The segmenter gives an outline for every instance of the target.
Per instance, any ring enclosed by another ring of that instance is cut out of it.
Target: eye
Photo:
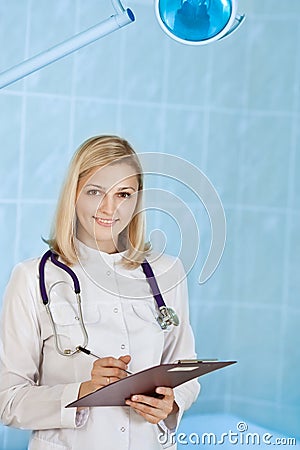
[[[131,193],[130,192],[126,192],[127,191],[123,192],[119,192],[118,194],[118,197],[123,198],[127,198],[131,197]]]
[[[89,189],[86,193],[88,194],[86,195],[96,196],[101,195],[101,191],[97,189]]]

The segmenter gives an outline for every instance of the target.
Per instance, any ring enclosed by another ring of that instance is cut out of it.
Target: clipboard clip
[[[175,361],[175,363],[180,364],[185,364],[202,363],[206,363],[215,362],[219,360],[216,358],[211,359],[205,358],[201,359],[180,359]]]

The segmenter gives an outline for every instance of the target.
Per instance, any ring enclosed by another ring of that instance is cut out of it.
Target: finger
[[[91,381],[94,387],[94,389],[98,389],[98,388],[106,386],[119,380],[127,376],[126,372],[124,376],[124,377],[119,377],[111,376],[110,377],[108,372],[107,376],[102,374],[103,375],[96,375],[93,373],[92,372]]]
[[[167,413],[167,412],[161,409],[153,408],[153,407],[146,404],[133,402],[129,400],[126,400],[126,405],[130,406],[139,414],[143,416],[146,420],[151,422],[152,423],[156,423],[166,418],[168,414]]]
[[[128,365],[131,359],[131,356],[129,355],[122,355],[124,356],[120,356],[119,359],[119,360],[123,361],[126,365]]]
[[[95,390],[100,388],[106,386],[111,383],[127,377],[127,374],[125,370],[127,366],[124,362],[117,359],[113,357],[107,357],[96,360],[94,363],[91,373],[91,381]]]
[[[164,392],[168,394],[163,397],[163,399],[142,395],[133,395],[129,400],[133,403],[127,405],[134,407],[138,404],[142,404],[147,406],[152,409],[138,408],[144,412],[149,413],[153,415],[158,414],[159,417],[166,418],[170,414],[173,409],[174,403],[174,397],[173,390],[169,388],[164,388],[160,389],[156,389],[160,392],[158,393]],[[159,410],[159,413],[154,412],[153,409]]]
[[[114,377],[120,379],[125,378],[127,375],[126,369],[120,368],[116,366],[104,366],[101,364],[95,364],[94,362],[94,364],[91,371],[91,376],[94,377],[104,376],[107,377]]]
[[[133,395],[130,400],[134,403],[143,403],[143,404],[151,406],[153,408],[161,408],[163,400],[155,397],[143,395]]]
[[[98,382],[100,377],[103,378],[107,378],[109,377],[115,381],[127,377],[127,373],[123,370],[118,368],[110,367],[105,367],[99,366],[101,367],[93,367],[92,371],[91,372],[91,377],[94,379],[98,379]]]
[[[174,399],[174,392],[172,388],[166,387],[157,387],[155,391],[157,393],[164,396],[165,397],[169,397]]]
[[[145,420],[152,424],[156,424],[160,422],[162,420],[164,420],[164,417],[159,417],[149,414],[136,410],[135,411],[136,413],[143,417],[144,417]]]
[[[120,359],[117,359],[113,357],[105,357],[99,359],[94,362],[94,366],[97,367],[116,367],[126,371],[127,368],[127,364]]]
[[[92,370],[91,373],[91,381],[95,387],[96,388],[102,387],[107,385],[111,383],[127,377],[127,373],[125,371],[118,368],[110,367],[105,367],[94,365]]]
[[[114,382],[119,380],[118,378],[110,377],[99,377],[97,378],[92,378],[91,380],[94,390],[104,387]]]
[[[131,406],[137,410],[140,411],[154,415],[158,414],[157,413],[157,411],[163,411],[163,408],[159,408],[156,406],[152,405],[148,403],[142,402],[138,402],[127,399],[126,402],[129,406]]]

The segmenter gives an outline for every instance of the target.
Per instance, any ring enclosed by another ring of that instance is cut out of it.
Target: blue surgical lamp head
[[[237,15],[237,0],[155,0],[155,8],[158,21],[162,29],[173,39],[184,44],[193,45],[204,45],[228,36],[234,32],[241,24],[245,20],[245,15]]]

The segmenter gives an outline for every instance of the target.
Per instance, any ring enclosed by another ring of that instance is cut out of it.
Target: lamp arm
[[[125,9],[123,6],[121,2],[121,0],[111,0],[112,5],[116,13],[124,13]]]
[[[232,26],[226,34],[219,39],[220,40],[221,40],[227,37],[236,31],[241,25],[244,22],[245,18],[245,14],[241,14],[243,15],[237,15],[235,18],[235,20]]]

